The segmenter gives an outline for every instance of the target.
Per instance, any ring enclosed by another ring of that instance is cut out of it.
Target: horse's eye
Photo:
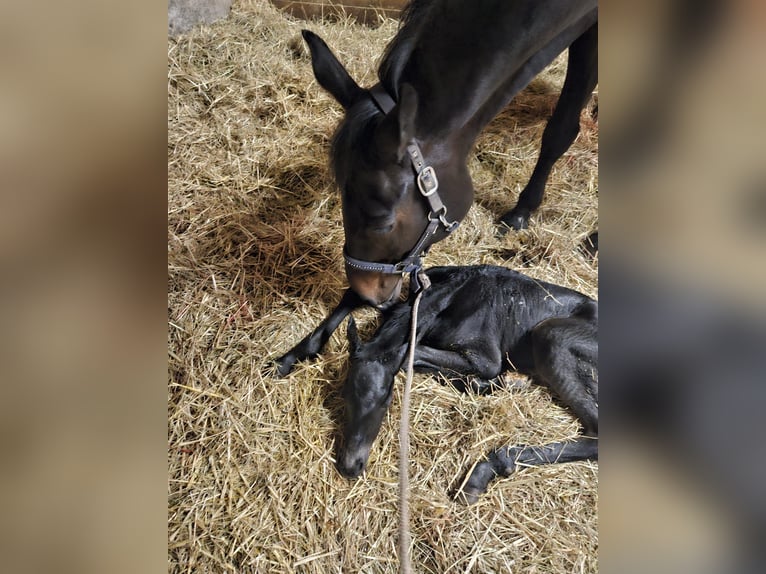
[[[394,223],[386,224],[374,225],[370,227],[371,231],[377,234],[385,234],[391,232],[394,227]]]
[[[393,228],[396,220],[395,217],[390,210],[376,210],[371,213],[368,213],[367,228],[372,232],[378,234],[382,234],[390,232]]]

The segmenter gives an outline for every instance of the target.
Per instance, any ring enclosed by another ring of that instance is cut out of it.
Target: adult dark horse
[[[466,160],[480,131],[522,89],[561,52],[569,47],[568,69],[560,99],[544,132],[538,162],[515,207],[501,218],[501,222],[516,229],[526,227],[530,213],[540,205],[547,179],[555,161],[568,149],[579,131],[579,114],[597,83],[597,0],[505,0],[474,2],[455,0],[414,0],[407,8],[400,31],[389,45],[378,72],[380,83],[369,90],[359,87],[319,36],[304,30],[316,79],[344,108],[347,114],[334,135],[331,154],[333,170],[342,195],[345,240],[344,255],[350,288],[332,314],[311,334],[278,360],[280,374],[288,374],[296,361],[315,356],[344,317],[355,308],[366,303],[385,309],[399,297],[403,274],[419,267],[421,257],[432,244],[446,237],[467,212],[473,200],[473,187]]]

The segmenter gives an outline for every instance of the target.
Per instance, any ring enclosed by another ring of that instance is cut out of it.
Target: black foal
[[[597,335],[598,303],[571,289],[536,280],[506,268],[485,265],[464,267],[438,267],[426,271],[433,286],[424,293],[420,305],[414,365],[416,370],[443,373],[459,388],[484,392],[499,384],[499,377],[503,371],[512,368],[549,387],[578,417],[584,429],[583,435],[575,440],[536,447],[528,446],[502,447],[489,453],[486,460],[477,464],[459,494],[468,502],[474,502],[496,476],[509,476],[517,466],[537,465],[597,458],[598,415],[597,410]],[[359,339],[353,319],[349,323],[348,333],[351,346],[351,364],[343,392],[347,410],[343,445],[338,454],[338,470],[347,477],[358,477],[365,468],[372,444],[380,429],[383,417],[391,401],[394,377],[405,361],[408,346],[411,306],[404,301],[387,310],[382,323],[370,341],[363,343]],[[471,376],[480,378],[469,383]]]

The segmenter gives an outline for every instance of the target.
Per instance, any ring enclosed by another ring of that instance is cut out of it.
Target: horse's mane
[[[379,79],[388,92],[397,101],[398,95],[399,80],[404,67],[411,55],[417,38],[426,20],[427,13],[435,3],[433,0],[412,0],[403,10],[400,20],[400,28],[397,34],[387,47],[382,59],[378,72]]]

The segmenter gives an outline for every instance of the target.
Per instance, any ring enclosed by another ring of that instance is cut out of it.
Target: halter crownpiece
[[[395,102],[388,93],[381,83],[377,83],[369,91],[370,94],[373,100],[380,110],[386,115],[395,107]]]
[[[439,184],[435,170],[427,164],[418,145],[413,139],[407,144],[407,151],[416,176],[417,188],[429,204],[428,225],[413,248],[403,260],[395,264],[372,262],[357,259],[350,256],[344,245],[343,254],[346,264],[355,269],[386,274],[410,274],[410,293],[414,294],[427,287],[421,283],[417,273],[422,269],[422,259],[427,253],[430,245],[426,245],[435,234],[440,224],[448,235],[458,227],[459,221],[449,221],[446,216],[448,211],[438,192]],[[370,95],[376,105],[384,114],[388,114],[395,106],[395,102],[379,82],[369,90]]]

